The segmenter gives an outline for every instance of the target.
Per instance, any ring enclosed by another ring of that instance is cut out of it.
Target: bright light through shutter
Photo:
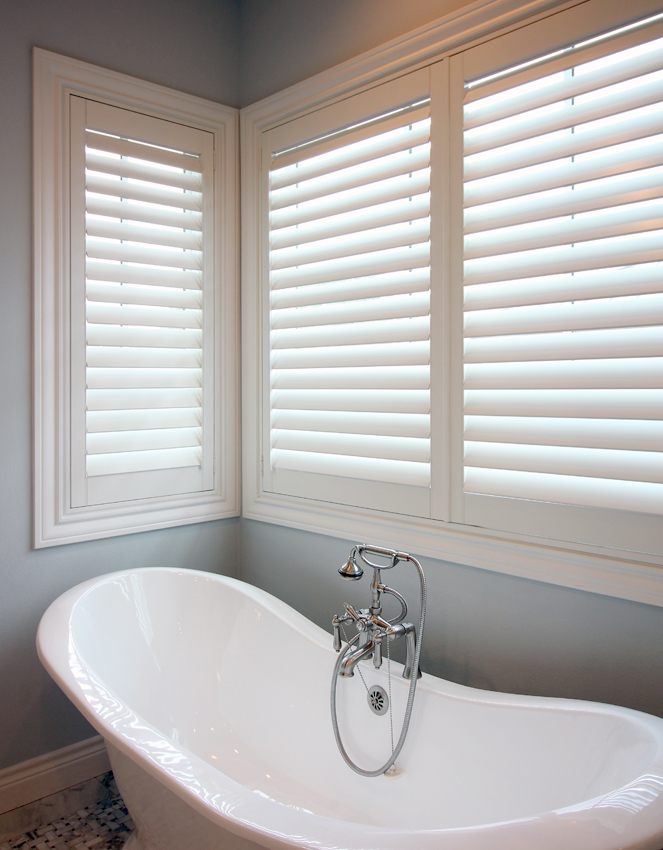
[[[83,204],[85,265],[79,273],[84,282],[85,340],[81,339],[80,356],[84,356],[85,393],[78,406],[74,397],[72,460],[80,468],[76,409],[85,409],[83,474],[72,478],[74,503],[90,504],[195,491],[210,486],[212,473],[212,408],[205,408],[205,387],[212,375],[209,326],[210,318],[209,288],[213,277],[204,247],[213,217],[207,214],[211,196],[209,134],[121,109],[75,98],[72,120],[84,135],[84,160],[73,159],[72,171],[84,168]],[[74,268],[72,280],[79,280]]]
[[[472,89],[465,106],[464,389],[465,436],[464,493],[663,515],[663,68],[663,39],[658,29],[635,40],[607,42],[578,53],[576,60],[562,59],[489,84],[488,93]]]
[[[273,158],[270,180],[271,406],[271,468],[428,488],[430,480],[429,306],[430,266],[430,122],[427,103],[374,126],[357,140],[350,134],[324,143],[323,153],[315,144]]]
[[[87,444],[87,476],[197,465],[201,464],[202,360],[202,212],[200,158],[98,133],[86,134],[87,193],[86,197]]]

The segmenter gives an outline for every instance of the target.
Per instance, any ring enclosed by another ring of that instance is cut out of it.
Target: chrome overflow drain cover
[[[387,713],[389,705],[388,695],[382,687],[375,685],[368,689],[368,702],[371,709],[376,715],[383,715]]]

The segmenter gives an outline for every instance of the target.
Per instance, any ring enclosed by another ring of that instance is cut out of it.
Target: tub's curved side
[[[291,837],[301,831],[301,823],[293,822],[293,812],[273,801],[260,797],[183,748],[177,747],[157,729],[133,711],[91,671],[77,649],[72,632],[72,617],[77,606],[85,604],[85,597],[106,581],[112,581],[140,572],[181,574],[182,570],[163,568],[148,568],[144,570],[121,571],[90,580],[66,592],[52,603],[42,617],[37,634],[37,651],[44,667],[73,703],[110,746],[110,753],[118,753],[137,766],[208,820],[237,837],[277,850],[294,845]],[[278,617],[290,619],[288,606],[265,593],[233,579],[197,571],[186,571],[203,578],[217,580],[270,608]],[[293,611],[308,640],[318,640],[315,626]],[[300,846],[317,846],[314,829],[310,836],[313,840],[310,845],[301,835]],[[337,846],[333,838],[329,846]]]

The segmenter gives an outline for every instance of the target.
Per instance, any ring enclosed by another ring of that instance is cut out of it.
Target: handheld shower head
[[[353,549],[347,561],[338,571],[343,578],[350,580],[357,580],[361,578],[364,572],[363,568],[357,563],[355,558],[356,552],[356,548]]]

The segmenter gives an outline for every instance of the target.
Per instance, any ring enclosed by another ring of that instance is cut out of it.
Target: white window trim
[[[333,505],[319,501],[273,495],[262,490],[261,375],[264,304],[261,233],[260,223],[264,214],[261,203],[261,134],[281,123],[435,61],[483,40],[489,35],[506,32],[555,12],[583,3],[540,0],[524,3],[513,0],[487,0],[474,4],[242,110],[241,114],[243,282],[242,342],[243,382],[243,517],[348,539],[367,540],[414,551],[423,555],[493,571],[663,607],[663,555],[641,555],[595,546],[569,543],[413,518],[400,519],[397,515]],[[619,17],[619,0],[606,0],[606,20],[614,13]],[[659,0],[645,0],[644,5],[656,11]]]
[[[238,191],[237,110],[40,49],[34,48],[34,500],[34,544],[37,548],[235,516],[239,513],[238,402],[238,252],[237,243]],[[68,181],[68,99],[72,93],[158,117],[183,122],[214,134],[216,152],[215,195],[218,199],[215,252],[219,259],[217,268],[215,385],[215,478],[213,490],[193,494],[74,509],[68,507],[66,483],[69,475],[69,343],[67,299]]]

